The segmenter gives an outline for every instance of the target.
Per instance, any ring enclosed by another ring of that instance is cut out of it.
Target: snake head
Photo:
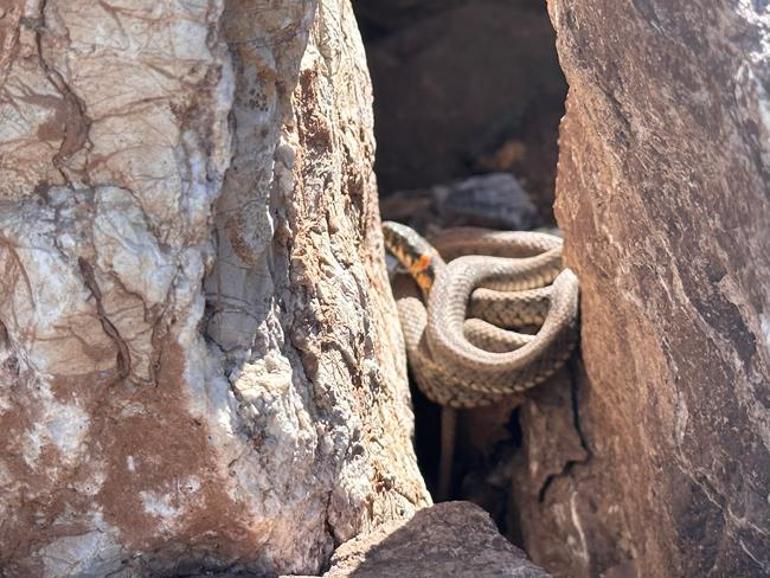
[[[383,224],[383,231],[386,248],[391,252],[408,271],[426,297],[433,285],[438,271],[445,267],[445,263],[436,249],[424,238],[411,228],[402,224],[386,220]]]

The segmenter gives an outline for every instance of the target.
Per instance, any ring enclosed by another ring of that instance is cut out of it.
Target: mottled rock
[[[335,545],[384,521],[407,516],[429,501],[411,447],[412,420],[401,339],[384,269],[374,177],[371,96],[363,51],[348,0],[245,2],[237,0],[101,3],[72,0],[5,2],[0,13],[0,265],[3,271],[0,295],[0,567],[7,576],[110,576],[181,574],[226,568],[260,573],[319,572]]]
[[[570,88],[566,117],[562,125],[556,212],[566,240],[566,260],[581,279],[582,352],[586,371],[577,384],[577,421],[591,456],[553,481],[544,493],[538,514],[521,519],[532,558],[558,576],[765,576],[770,574],[770,284],[770,116],[770,54],[767,49],[770,32],[766,2],[664,2],[601,0],[551,0],[548,7],[557,32],[559,54]]]
[[[488,515],[480,508],[467,502],[446,502],[419,511],[408,521],[393,522],[385,524],[373,532],[350,541],[339,547],[332,558],[332,567],[323,578],[399,578],[405,576],[417,578],[431,578],[437,576],[452,576],[460,578],[510,577],[531,578],[544,578],[550,575],[527,560],[525,554],[500,535]]]

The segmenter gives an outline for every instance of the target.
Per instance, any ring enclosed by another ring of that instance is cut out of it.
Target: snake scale
[[[407,270],[419,288],[419,292],[403,284],[394,284],[394,290],[409,360],[419,387],[429,399],[444,406],[462,408],[491,405],[502,397],[518,394],[542,382],[555,373],[569,357],[577,341],[579,284],[574,272],[562,266],[562,241],[558,236],[536,232],[505,232],[465,227],[446,230],[430,243],[409,227],[395,222],[384,222],[383,229],[386,247]]]

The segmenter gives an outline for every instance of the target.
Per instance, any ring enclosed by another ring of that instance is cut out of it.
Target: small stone
[[[536,208],[528,195],[514,175],[507,173],[492,173],[429,188],[397,192],[381,200],[381,209],[384,218],[405,223],[422,232],[429,233],[429,229],[459,226],[473,226],[509,230],[530,230],[541,224]]]
[[[495,173],[471,178],[449,186],[434,187],[433,192],[442,220],[447,226],[460,225],[467,225],[512,230],[528,230],[539,224],[536,209],[526,192],[515,177],[508,173]]]

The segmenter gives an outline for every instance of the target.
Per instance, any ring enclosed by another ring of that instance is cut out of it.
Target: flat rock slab
[[[332,566],[323,578],[383,578],[408,576],[413,578],[442,576],[463,577],[492,577],[543,578],[551,575],[527,560],[525,553],[501,536],[488,514],[477,506],[468,502],[446,502],[419,511],[409,521],[384,524],[373,532],[347,542],[338,548],[332,558]]]

